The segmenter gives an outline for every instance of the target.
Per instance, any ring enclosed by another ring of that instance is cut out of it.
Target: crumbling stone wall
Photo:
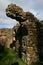
[[[37,42],[37,29],[36,29],[36,23],[35,22],[30,22],[28,23],[27,21],[26,24],[24,24],[27,28],[28,29],[28,35],[23,37],[23,39],[22,39],[23,42],[21,43],[25,45],[22,45],[23,46],[23,49],[24,51],[22,52],[25,55],[26,55],[24,58],[25,62],[27,62],[28,65],[31,64],[31,62],[35,62],[38,61],[38,51],[37,51],[37,43],[39,43]],[[27,57],[26,56],[27,56]],[[26,58],[25,58],[26,57]]]
[[[13,39],[12,33],[12,29],[9,29],[5,28],[7,29],[3,28],[5,29],[0,29],[0,45],[7,47],[5,48],[10,48],[10,44],[12,43]]]
[[[12,4],[8,5],[8,7],[6,9],[6,15],[11,18],[17,20],[20,24],[21,25],[14,30],[16,32],[15,36],[16,42],[14,43],[18,44],[19,41],[19,43],[18,48],[16,44],[16,51],[17,49],[20,57],[21,58],[22,58],[24,62],[28,64],[29,65],[30,65],[34,62],[37,62],[38,60],[42,61],[40,60],[41,58],[40,59],[41,55],[43,58],[43,50],[42,52],[43,44],[42,46],[43,40],[43,24],[39,22],[39,21],[32,13],[28,12],[24,12],[23,9],[18,6],[15,5],[17,4]],[[41,44],[41,48],[40,46]],[[25,34],[25,32],[26,32],[26,33]],[[18,42],[17,43],[17,41],[18,41]]]

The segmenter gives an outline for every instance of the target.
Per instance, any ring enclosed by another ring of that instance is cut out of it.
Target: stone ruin
[[[17,4],[12,4],[8,5],[8,7],[6,9],[6,15],[11,18],[16,20],[20,23],[19,24],[18,26],[14,26],[13,29],[13,36],[15,39],[16,40],[12,42],[15,42],[11,44],[15,44],[12,46],[15,46],[17,52],[18,52],[20,59],[21,57],[23,61],[29,65],[30,65],[35,62],[40,61],[43,65],[43,22],[40,22],[32,13],[28,12],[24,12],[23,9],[18,6],[15,5]]]
[[[4,45],[5,48],[9,48],[11,43],[12,43],[13,39],[12,29],[5,28],[1,28],[3,29],[0,29],[0,48],[2,46],[3,47]]]

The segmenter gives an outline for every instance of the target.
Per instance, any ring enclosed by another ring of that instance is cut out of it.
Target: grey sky
[[[26,11],[29,11],[33,13],[39,20],[43,20],[43,0],[0,0],[0,28],[4,28],[2,27],[8,28],[6,27],[11,28],[15,25],[16,25],[17,22],[16,21],[12,19],[7,17],[6,14],[5,10],[8,5],[8,4],[13,3],[23,8],[25,12]]]

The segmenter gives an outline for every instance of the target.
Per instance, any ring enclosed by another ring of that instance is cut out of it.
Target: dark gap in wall
[[[16,37],[19,41],[20,45],[19,50],[19,56],[21,59],[22,55],[21,53],[22,49],[22,37],[28,35],[28,31],[26,27],[27,26],[23,26],[22,28],[22,24],[17,31],[16,36]]]
[[[14,42],[10,44],[10,48],[16,47],[15,46],[15,41],[12,41]]]

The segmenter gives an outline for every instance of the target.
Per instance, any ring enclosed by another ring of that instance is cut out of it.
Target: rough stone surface
[[[13,38],[12,34],[12,30],[10,29],[0,29],[0,44],[5,46],[5,47],[9,48],[11,43],[12,43],[13,40],[11,39]]]
[[[35,20],[36,21],[37,20],[35,16],[34,18],[34,15],[32,13],[28,12],[24,12],[23,9],[15,4],[10,3],[12,4],[8,5],[8,7],[6,9],[6,15],[11,18],[14,19],[16,19],[19,23],[22,22],[27,21],[25,20],[29,19],[29,21],[34,21]]]
[[[40,62],[43,62],[43,22],[40,22],[32,13],[28,12],[24,12],[23,9],[18,6],[15,5],[17,4],[12,4],[8,5],[8,7],[6,9],[6,15],[11,18],[16,20],[21,24],[19,26],[15,26],[13,29],[14,33],[15,31],[15,36],[14,36],[16,40],[15,44],[16,42],[16,49],[18,52],[20,56],[20,58],[22,58],[24,62],[28,64],[29,65],[33,64],[32,63],[37,61],[40,60]],[[19,41],[19,45],[17,44]],[[19,47],[19,48],[18,49],[18,47]],[[22,55],[22,56],[21,57],[21,55]]]

